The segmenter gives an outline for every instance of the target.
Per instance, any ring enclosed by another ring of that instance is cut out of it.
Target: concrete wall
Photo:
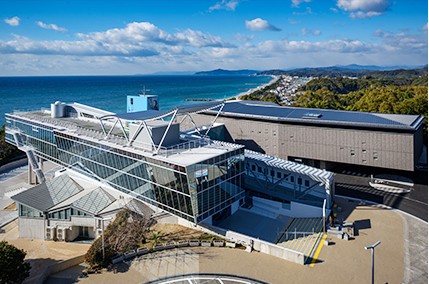
[[[44,239],[44,219],[32,218],[19,217],[18,222],[19,237],[21,238]]]
[[[283,208],[282,203],[277,201],[270,200],[254,196],[252,197],[254,206],[259,206],[265,208],[270,208],[270,210],[284,216],[297,217],[309,218],[314,217],[320,217],[323,215],[323,211],[320,207],[312,206],[300,203],[294,202],[290,202],[290,209]]]
[[[10,162],[0,167],[0,173],[20,166],[26,165],[28,164],[28,160],[26,157],[15,161]]]
[[[244,245],[249,245],[253,240],[254,245],[254,249],[266,254],[281,258],[299,264],[304,265],[305,258],[303,253],[295,251],[267,242],[244,235],[231,231],[226,231],[226,238],[228,239]]]
[[[247,149],[261,152],[284,159],[291,157],[319,160],[324,161],[394,169],[410,171],[414,170],[416,155],[420,155],[422,146],[419,131],[415,134],[409,133],[390,132],[379,130],[369,130],[325,127],[321,126],[308,126],[250,120],[245,119],[224,117],[220,116],[216,122],[225,124],[228,133],[225,139],[231,142],[245,145]],[[197,114],[192,116],[197,125],[206,124],[212,120],[214,116]],[[190,125],[182,125],[183,129],[191,128]]]
[[[81,255],[67,260],[61,261],[52,265],[48,266],[42,275],[36,283],[37,284],[41,284],[51,275],[77,265],[83,262],[84,260],[84,255]]]

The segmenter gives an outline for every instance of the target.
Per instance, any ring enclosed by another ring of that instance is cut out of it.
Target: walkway
[[[298,265],[281,259],[257,252],[248,253],[239,249],[217,248],[206,248],[202,247],[175,249],[143,256],[108,268],[99,273],[83,277],[81,273],[82,269],[75,267],[52,276],[47,283],[129,283],[139,283],[160,277],[181,273],[210,272],[218,272],[235,274],[247,276],[271,283],[322,283],[335,278],[335,283],[369,283],[371,279],[371,254],[363,248],[378,241],[382,241],[375,254],[375,283],[427,283],[427,223],[403,213],[358,201],[336,198],[342,210],[338,216],[348,221],[356,221],[358,225],[358,235],[349,241],[341,240],[329,235],[330,246],[323,246],[314,267]]]

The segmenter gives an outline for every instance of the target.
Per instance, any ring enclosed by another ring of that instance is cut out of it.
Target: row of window
[[[91,216],[74,208],[69,208],[64,210],[63,210],[48,214],[48,218],[50,219],[69,220],[71,216],[85,216],[83,217]]]
[[[269,173],[270,176],[273,177],[277,177],[277,179],[279,179],[284,178],[285,182],[289,180],[288,175],[291,175],[287,173],[277,172],[272,169],[270,170],[266,168],[263,168],[254,164],[252,164],[251,167],[252,171],[256,171],[256,168],[258,173],[262,173],[266,175]],[[298,185],[302,185],[303,183],[303,181],[301,177],[298,177],[297,179],[297,183]],[[309,187],[310,185],[310,181],[308,180],[304,180],[304,186]],[[290,182],[293,183],[295,182],[295,179],[293,175],[291,176],[290,177]]]
[[[44,218],[44,216],[42,212],[36,210],[21,204],[20,203],[19,210],[19,215],[20,217],[37,218]]]

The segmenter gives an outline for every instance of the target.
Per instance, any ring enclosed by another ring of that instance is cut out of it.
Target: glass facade
[[[202,162],[186,167],[131,152],[127,149],[114,147],[55,129],[45,125],[12,116],[6,116],[6,127],[21,131],[23,143],[34,147],[37,154],[62,165],[73,169],[91,177],[96,177],[117,189],[139,199],[193,222],[199,222],[220,211],[244,196],[244,192],[241,187],[241,176],[244,165],[244,148],[235,149]],[[14,143],[13,137],[8,137],[9,142]]]
[[[244,150],[241,148],[187,167],[189,181],[189,185],[195,216],[199,222],[216,213],[243,197],[244,193],[241,187],[242,170],[244,165]]]
[[[73,208],[70,208],[62,210],[47,214],[49,219],[69,220],[70,220],[70,217],[73,216],[92,217],[92,216],[80,211]]]
[[[19,208],[19,215],[20,217],[37,218],[42,218],[44,217],[43,213],[39,211],[23,205],[20,205]]]
[[[53,130],[54,128],[50,126],[35,122],[28,122],[27,120],[9,116],[6,113],[6,128],[14,130],[19,130],[22,134],[22,141],[25,145],[32,146],[39,155],[45,158],[53,161],[59,163],[58,154]],[[6,133],[5,140],[10,143],[15,144],[14,137],[10,134]]]

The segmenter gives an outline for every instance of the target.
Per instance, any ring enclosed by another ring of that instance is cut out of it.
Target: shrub
[[[23,262],[26,255],[26,252],[15,247],[15,246],[8,244],[5,240],[0,243],[0,284],[13,283],[21,283],[29,276],[31,267],[29,263]]]

